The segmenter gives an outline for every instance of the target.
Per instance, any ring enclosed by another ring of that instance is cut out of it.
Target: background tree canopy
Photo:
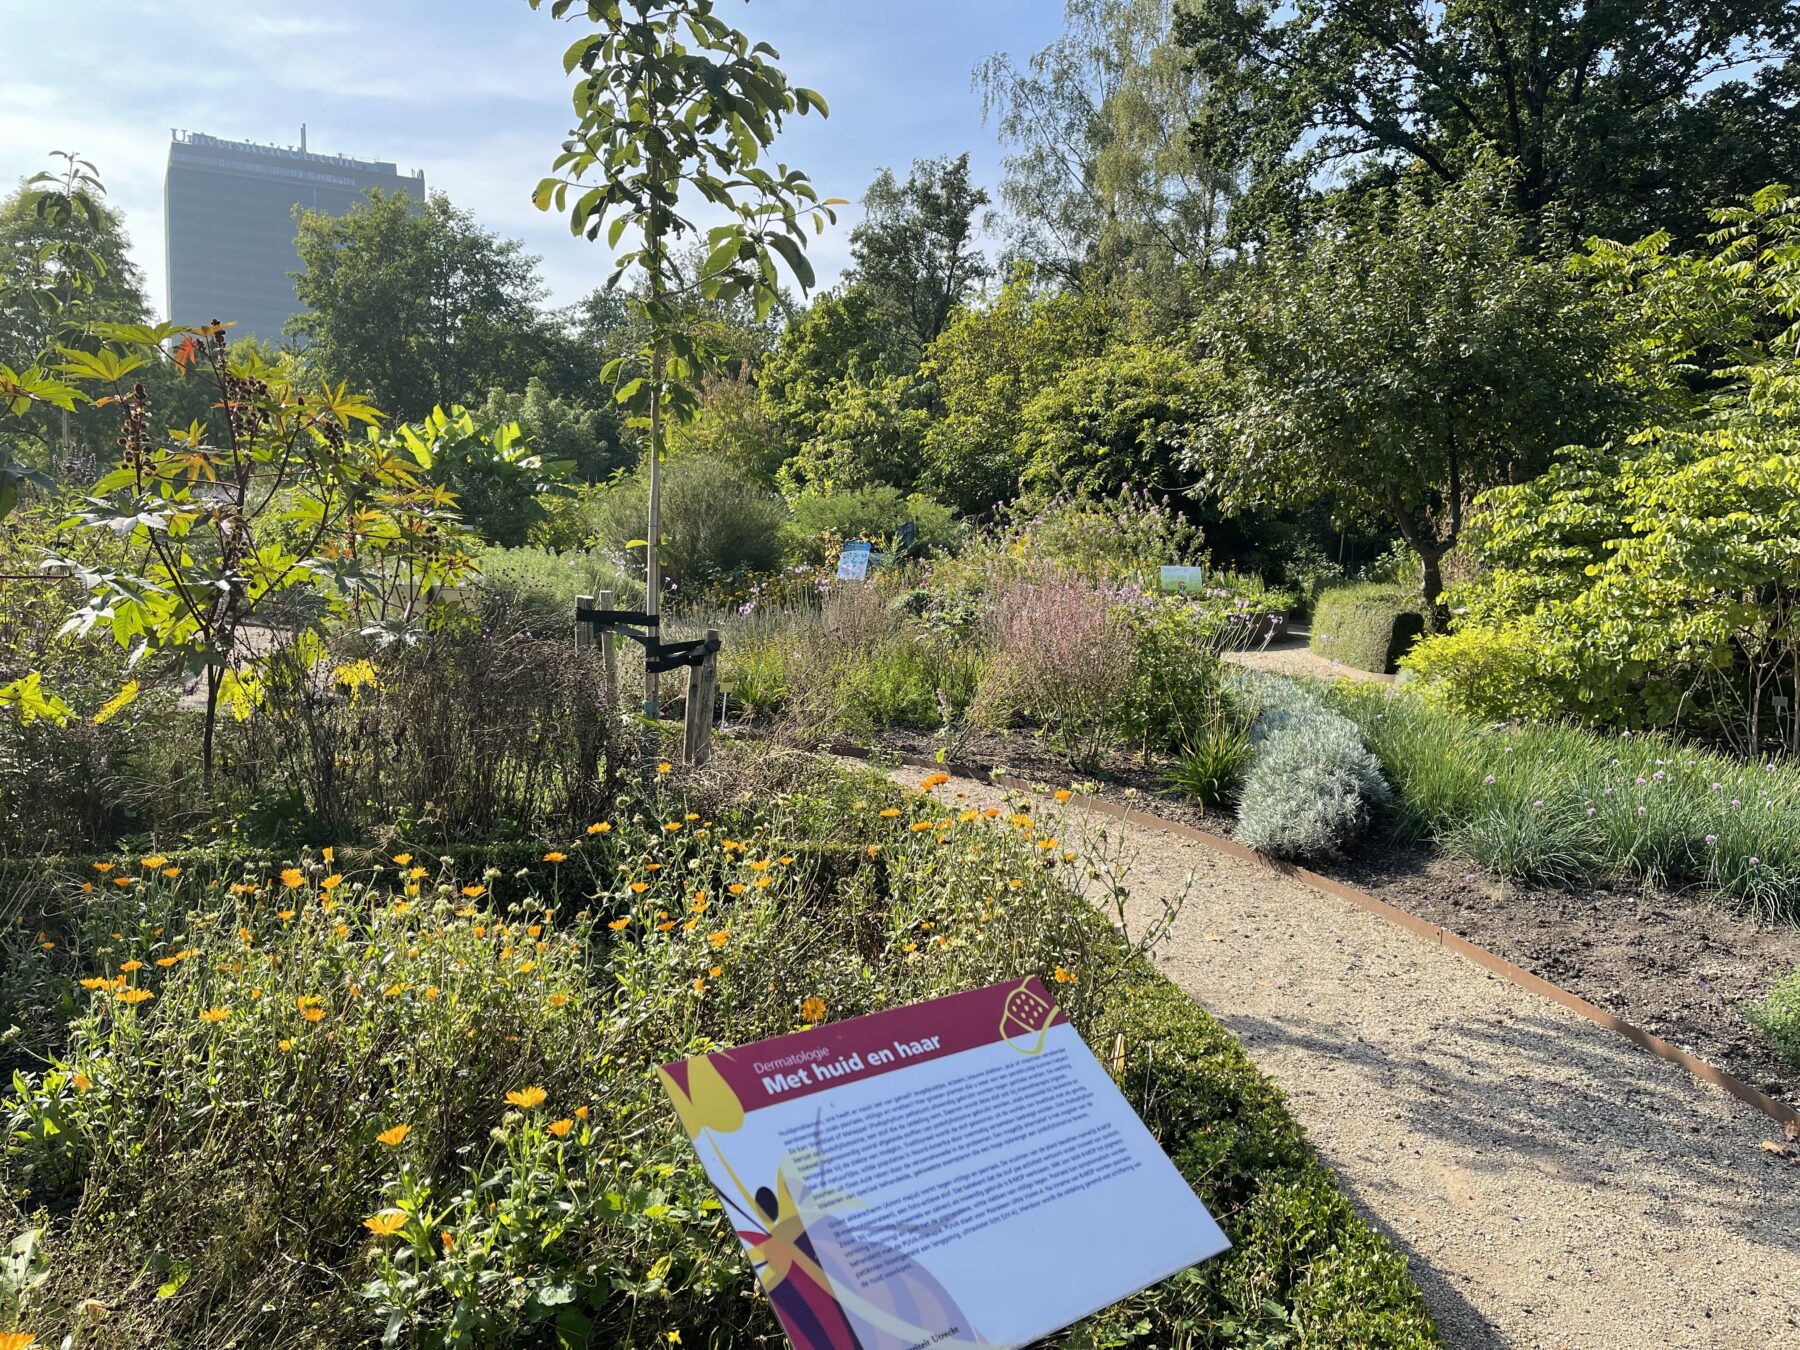
[[[1649,6],[1638,0],[1477,0],[1440,6],[1405,0],[1303,0],[1295,6],[1272,6],[1264,0],[1192,0],[1176,17],[1176,33],[1191,53],[1201,90],[1191,126],[1195,148],[1227,163],[1241,154],[1250,164],[1253,189],[1244,206],[1249,223],[1277,212],[1324,169],[1380,179],[1415,160],[1446,181],[1466,173],[1484,144],[1517,162],[1514,202],[1526,213],[1560,202],[1579,232],[1629,238],[1663,226],[1688,239],[1704,231],[1706,208],[1774,179],[1792,181],[1800,167],[1800,104],[1790,58],[1800,37],[1800,10],[1785,0],[1674,0]]]

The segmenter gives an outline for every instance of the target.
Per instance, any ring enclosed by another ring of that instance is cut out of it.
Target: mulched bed
[[[1368,840],[1348,858],[1313,868],[1459,935],[1692,1053],[1774,1098],[1800,1105],[1800,1068],[1784,1060],[1740,1011],[1800,965],[1800,927],[1765,924],[1703,896],[1628,887],[1601,887],[1578,893],[1502,883],[1430,848],[1382,838]],[[1078,774],[1043,740],[1027,733],[977,735],[958,747],[958,767],[984,772],[998,765],[1020,780],[1055,787],[1091,781],[1103,797],[1229,838],[1231,817],[1203,811],[1162,787],[1158,771],[1130,757],[1113,757],[1098,774]],[[892,730],[876,737],[876,749],[931,756],[939,743],[929,735]]]

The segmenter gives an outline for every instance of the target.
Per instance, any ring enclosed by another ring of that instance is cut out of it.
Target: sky
[[[571,236],[566,223],[533,209],[530,192],[548,170],[572,119],[560,58],[577,31],[518,0],[316,0],[304,4],[196,5],[189,0],[0,0],[0,192],[50,164],[49,151],[72,148],[94,162],[127,227],[154,311],[167,308],[161,192],[172,127],[261,143],[297,144],[305,122],[311,150],[395,162],[405,172],[417,170],[490,229],[540,254],[552,304],[573,303],[606,279],[603,248]],[[789,79],[824,95],[832,115],[791,119],[774,153],[810,175],[823,196],[857,200],[881,166],[903,173],[914,158],[971,152],[976,179],[994,191],[1003,152],[971,86],[972,67],[997,50],[1022,61],[1061,29],[1061,0],[720,0],[719,15],[779,50]],[[847,263],[854,207],[810,247],[821,284],[829,284]]]

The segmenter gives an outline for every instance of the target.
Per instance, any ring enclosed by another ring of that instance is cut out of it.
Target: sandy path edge
[[[1259,1066],[1287,1091],[1292,1110],[1357,1207],[1406,1253],[1445,1338],[1454,1346],[1759,1346],[1800,1343],[1800,1293],[1791,1277],[1800,1248],[1800,1170],[1761,1149],[1781,1135],[1773,1122],[1591,1022],[1298,881],[1178,837],[1065,807],[1065,835],[1109,834],[1133,852],[1131,919],[1141,927],[1167,897],[1188,891],[1188,900],[1157,960],[1164,973],[1232,1028]],[[1001,804],[1009,791],[960,781],[940,790],[971,804]],[[914,787],[920,771],[902,769],[894,779]]]

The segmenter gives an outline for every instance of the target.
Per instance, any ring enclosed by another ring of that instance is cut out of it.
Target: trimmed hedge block
[[[1311,629],[1310,647],[1313,652],[1353,668],[1378,673],[1390,673],[1425,630],[1424,605],[1416,590],[1389,584],[1360,584],[1334,588],[1321,594],[1315,605]]]

